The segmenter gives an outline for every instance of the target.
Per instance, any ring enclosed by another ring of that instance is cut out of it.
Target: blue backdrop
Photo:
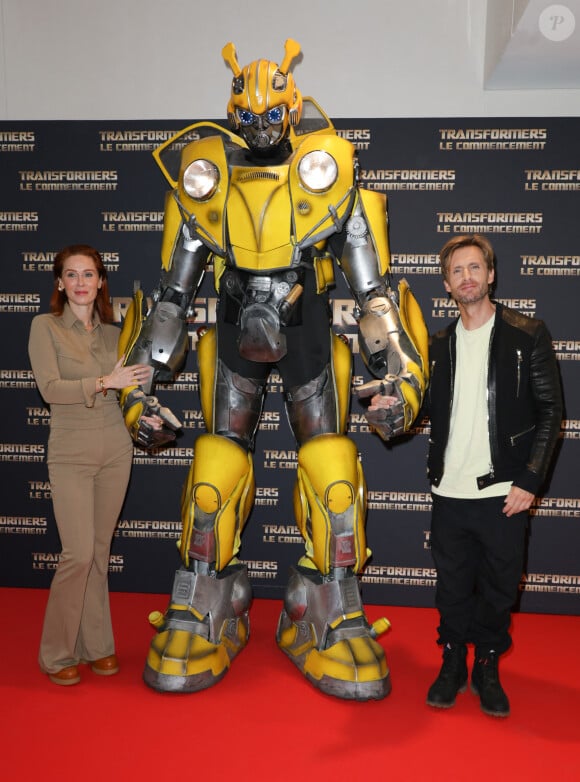
[[[580,614],[580,503],[577,466],[580,455],[580,333],[578,309],[580,262],[577,225],[580,203],[580,174],[577,156],[580,118],[337,120],[338,131],[358,147],[364,185],[388,194],[393,277],[405,276],[421,304],[430,331],[442,328],[458,314],[442,287],[437,252],[451,235],[475,230],[487,234],[498,254],[496,298],[526,314],[547,320],[561,368],[566,406],[556,461],[544,494],[533,507],[526,572],[521,581],[521,610]],[[27,357],[28,330],[33,315],[48,310],[53,255],[64,245],[75,242],[94,244],[107,264],[117,320],[122,321],[136,279],[148,293],[158,281],[165,182],[150,152],[192,120],[160,122],[0,122],[0,261],[0,321],[3,335],[0,374],[1,445],[0,585],[47,587],[61,550],[52,514],[46,462],[49,413],[36,390]],[[428,422],[419,420],[412,434],[389,446],[368,430],[360,404],[353,399],[349,430],[361,453],[368,485],[368,540],[374,554],[362,577],[364,600],[369,603],[432,606],[435,574],[429,549],[430,495],[425,472]],[[110,582],[112,590],[169,592],[179,561],[175,542],[179,535],[179,500],[196,436],[202,428],[195,346],[197,328],[215,319],[215,294],[208,274],[200,292],[187,365],[175,384],[158,388],[159,396],[185,423],[176,446],[150,456],[136,449],[131,484],[112,547]],[[255,450],[257,501],[243,536],[242,550],[257,597],[281,597],[289,567],[300,555],[303,546],[293,519],[291,500],[297,453],[283,410],[280,379],[273,373]],[[369,380],[358,353],[352,301],[339,272],[333,296],[334,328],[348,336],[354,351],[354,384]]]

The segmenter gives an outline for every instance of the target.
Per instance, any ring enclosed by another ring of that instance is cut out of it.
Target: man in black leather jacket
[[[491,463],[489,474],[478,477],[477,484],[480,489],[499,481],[512,481],[514,486],[536,495],[546,475],[560,426],[561,412],[558,371],[549,334],[543,321],[523,315],[494,301],[495,311],[491,342],[487,391],[488,399]],[[431,435],[428,463],[428,474],[433,486],[439,486],[444,470],[444,456],[448,438],[456,358],[456,321],[446,329],[433,336],[430,341],[430,357],[432,373],[430,392]]]
[[[433,500],[431,548],[437,571],[436,605],[440,615],[438,643],[443,647],[443,665],[428,693],[427,704],[441,708],[453,707],[457,693],[466,690],[468,675],[466,660],[468,642],[476,646],[471,686],[486,714],[503,717],[509,715],[509,702],[498,677],[498,657],[511,646],[509,624],[523,568],[528,511],[545,478],[559,434],[562,412],[562,401],[559,374],[550,336],[542,321],[524,316],[491,300],[489,293],[494,279],[494,251],[487,238],[476,234],[453,237],[439,252],[445,288],[458,305],[460,318],[430,339],[431,380],[424,411],[429,413],[431,424],[428,470]],[[394,397],[375,395],[369,408],[369,422],[389,416]]]
[[[523,567],[528,511],[545,478],[557,440],[562,416],[562,401],[559,374],[549,332],[542,321],[527,317],[490,299],[489,291],[494,279],[494,251],[486,238],[477,234],[453,237],[441,250],[440,256],[445,288],[458,304],[460,318],[430,339],[431,378],[429,404],[431,431],[428,466],[433,498],[431,548],[437,570],[436,604],[440,614],[439,643],[443,648],[443,665],[428,693],[427,704],[444,709],[454,705],[456,695],[467,687],[466,643],[475,644],[475,656],[470,689],[480,697],[481,710],[493,716],[508,716],[510,704],[498,678],[498,657],[511,646],[509,626]]]

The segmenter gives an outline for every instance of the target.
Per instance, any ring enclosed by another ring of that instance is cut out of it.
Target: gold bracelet
[[[101,375],[98,379],[99,380],[100,390],[102,393],[103,397],[107,397],[107,389],[105,388],[103,375],[102,377]]]

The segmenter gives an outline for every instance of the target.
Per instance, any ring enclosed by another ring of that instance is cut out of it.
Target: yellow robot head
[[[231,95],[227,110],[231,127],[242,136],[252,151],[265,154],[279,145],[287,136],[290,125],[296,126],[300,120],[302,109],[302,96],[295,84],[293,77],[288,71],[291,62],[300,52],[300,45],[289,38],[285,43],[285,58],[279,66],[274,62],[266,60],[257,60],[241,69],[238,63],[234,45],[228,42],[222,51],[222,55],[234,74]]]

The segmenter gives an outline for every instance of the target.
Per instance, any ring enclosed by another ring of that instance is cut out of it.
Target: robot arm
[[[135,442],[146,448],[157,447],[174,439],[176,430],[181,426],[179,420],[152,395],[156,382],[172,380],[184,364],[188,348],[187,319],[194,314],[193,301],[202,279],[210,252],[196,236],[192,236],[187,225],[180,223],[177,235],[157,288],[152,293],[153,303],[148,313],[144,314],[144,298],[141,290],[137,290],[124,322],[119,345],[119,353],[125,356],[125,364],[148,363],[153,369],[150,380],[145,385],[128,387],[121,394],[121,404],[126,424]],[[163,421],[162,430],[156,430],[144,419],[152,415],[159,415]]]
[[[154,368],[150,384],[143,389],[149,394],[157,381],[171,381],[182,367],[186,357],[188,343],[187,320],[194,315],[193,301],[202,279],[210,251],[196,238],[191,238],[187,225],[182,225],[168,265],[164,269],[158,286],[152,293],[153,304],[145,317],[141,317],[136,330],[134,323],[132,338],[126,348],[127,363],[147,363]]]
[[[405,280],[400,281],[397,292],[391,288],[388,279],[389,254],[384,205],[384,199],[375,193],[359,190],[359,197],[346,226],[346,238],[340,263],[357,305],[361,356],[369,370],[377,379],[356,388],[357,396],[364,398],[380,393],[396,397],[398,402],[388,409],[368,411],[367,417],[371,425],[383,439],[387,440],[409,430],[420,409],[428,380],[428,333],[419,307]]]
[[[357,387],[356,392],[360,399],[371,397],[376,394],[389,395],[397,398],[397,402],[391,407],[368,410],[366,415],[369,423],[384,440],[388,440],[409,430],[417,416],[422,404],[428,380],[428,335],[419,307],[405,280],[400,280],[397,294],[389,288],[386,295],[371,297],[364,305],[359,323],[360,335],[360,351],[365,363],[372,373],[381,378]]]

